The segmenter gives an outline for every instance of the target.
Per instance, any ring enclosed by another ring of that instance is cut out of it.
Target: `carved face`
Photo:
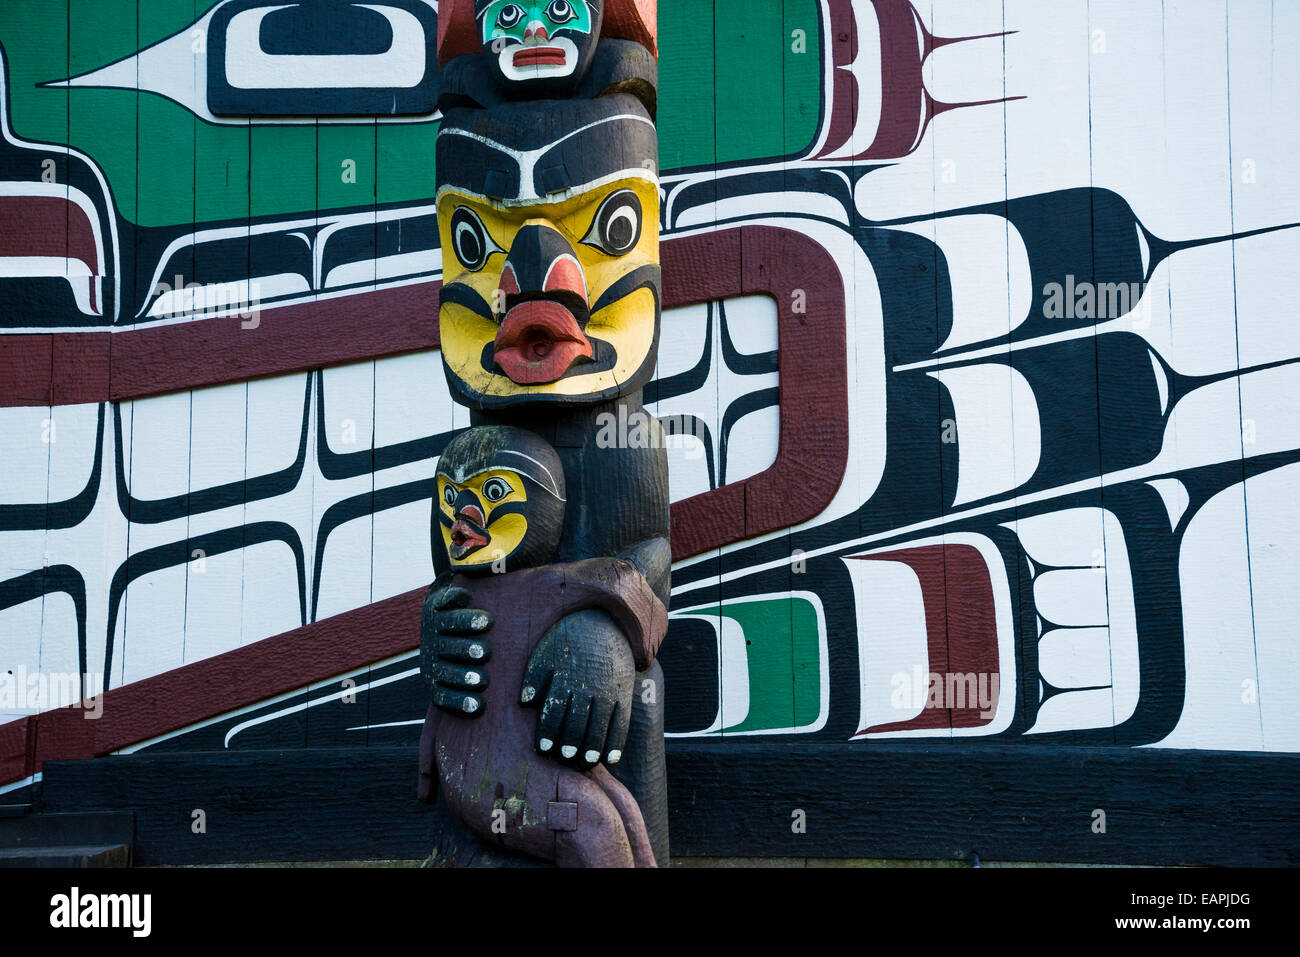
[[[562,95],[575,89],[591,62],[601,32],[602,0],[478,0],[476,12],[483,48],[506,87],[516,87],[521,94],[534,96],[543,94]]]
[[[511,427],[493,426],[469,429],[450,442],[438,461],[435,511],[451,569],[469,573],[530,567],[546,563],[554,552],[563,523],[564,503],[564,478],[559,459],[551,446],[533,433]]]
[[[652,157],[645,166],[621,168],[627,154],[613,140],[631,130],[633,146],[645,137],[645,126],[634,116],[615,114],[572,136],[580,142],[550,144],[531,151],[514,150],[469,131],[445,128],[439,139],[439,213],[444,275],[439,314],[441,345],[449,382],[459,401],[484,410],[529,402],[596,402],[638,389],[652,372],[657,343],[660,291],[658,256],[659,195]]]

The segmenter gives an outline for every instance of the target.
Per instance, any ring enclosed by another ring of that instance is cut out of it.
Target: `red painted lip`
[[[513,59],[514,66],[521,67],[536,65],[551,65],[562,66],[566,62],[564,49],[556,47],[528,47],[515,52]]]
[[[548,300],[532,300],[517,305],[508,312],[494,342],[494,360],[513,382],[524,385],[542,384],[558,381],[576,360],[593,357],[592,344],[582,332],[573,314],[561,304]]]
[[[484,533],[466,520],[462,519],[455,522],[451,529],[452,544],[449,550],[451,557],[458,560],[488,543],[489,539]]]

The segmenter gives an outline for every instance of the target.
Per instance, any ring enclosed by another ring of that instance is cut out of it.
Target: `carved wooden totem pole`
[[[654,0],[442,0],[439,25],[443,123],[437,142],[437,207],[444,264],[438,320],[445,370],[454,400],[469,408],[471,427],[447,446],[439,462],[431,532],[436,578],[425,600],[420,665],[432,699],[421,742],[420,796],[447,811],[436,864],[521,864],[531,859],[567,866],[653,866],[667,862],[668,845],[663,749],[663,673],[654,658],[666,630],[670,564],[668,474],[659,424],[642,406],[642,392],[656,361],[660,310]]]

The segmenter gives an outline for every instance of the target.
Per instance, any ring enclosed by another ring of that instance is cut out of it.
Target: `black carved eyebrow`
[[[616,94],[584,102],[587,115],[568,117],[572,103],[551,101],[543,104],[525,101],[487,111],[462,108],[448,110],[438,137],[436,174],[439,189],[454,188],[496,200],[543,197],[569,188],[580,187],[621,172],[642,169],[657,175],[657,135],[652,122],[638,99],[626,94]],[[571,130],[556,143],[555,129]]]
[[[449,129],[445,123],[437,139],[436,158],[436,175],[439,189],[449,187],[498,200],[518,196],[520,192],[520,173],[517,159],[509,152],[477,138],[469,130]]]

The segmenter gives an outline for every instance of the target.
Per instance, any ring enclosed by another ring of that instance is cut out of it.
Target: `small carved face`
[[[531,95],[546,87],[552,92],[572,91],[585,73],[594,53],[601,27],[602,3],[595,0],[480,0],[477,13],[483,48],[493,62],[501,80],[508,86],[517,86]]]
[[[484,556],[506,558],[516,550],[527,534],[528,524],[525,509],[527,494],[522,476],[512,471],[495,469],[467,478],[464,484],[458,485],[442,474],[438,476],[439,494],[443,516],[443,537],[452,566],[457,567],[463,564],[482,564]],[[475,554],[486,549],[481,556]]]
[[[453,570],[473,573],[493,569],[499,571],[544,564],[554,552],[562,529],[564,505],[564,480],[558,457],[550,446],[533,433],[505,426],[472,427],[449,443],[438,462],[435,516],[450,566]]]

